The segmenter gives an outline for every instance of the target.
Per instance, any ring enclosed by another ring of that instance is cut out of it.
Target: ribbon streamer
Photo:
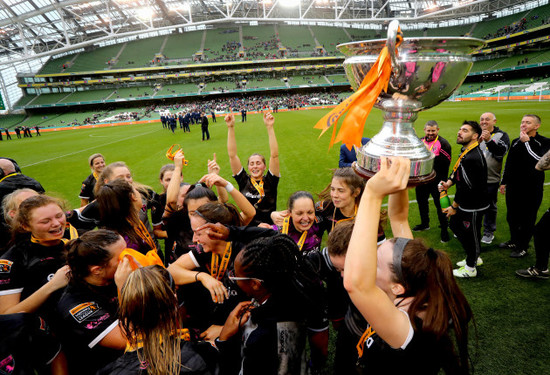
[[[361,139],[366,120],[379,95],[382,91],[387,92],[387,88],[389,83],[392,71],[391,59],[387,45],[381,51],[377,59],[363,80],[357,91],[338,105],[320,120],[317,123],[314,128],[322,130],[320,137],[332,126],[334,126],[329,146],[329,150],[337,142],[342,141],[351,152],[352,145],[361,146]],[[397,47],[403,42],[403,36],[399,27],[396,43],[396,56],[397,54]],[[347,114],[337,134],[337,127],[339,118],[347,112]]]
[[[173,161],[176,153],[182,149],[182,147],[178,144],[174,144],[167,150],[166,155],[166,156],[168,159]],[[188,165],[188,159],[187,161],[184,157],[183,161],[183,165],[186,166]],[[176,148],[176,149],[174,152],[173,149]]]

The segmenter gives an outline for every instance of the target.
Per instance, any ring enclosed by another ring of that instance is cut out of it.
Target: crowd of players
[[[226,115],[228,159],[236,186],[222,176],[215,156],[207,162],[208,173],[193,185],[183,182],[184,156],[180,150],[168,153],[174,163],[163,166],[158,177],[164,189],[160,195],[134,180],[125,162],[106,163],[101,153],[90,156],[91,175],[82,183],[82,207],[68,212],[33,179],[24,175],[14,160],[0,157],[0,193],[3,216],[0,242],[5,245],[0,258],[0,326],[2,330],[0,365],[9,370],[80,374],[259,374],[326,373],[329,322],[337,332],[334,374],[386,372],[436,374],[442,369],[447,373],[469,373],[468,328],[473,314],[454,277],[476,277],[482,241],[490,244],[494,239],[497,191],[505,192],[511,240],[500,245],[516,257],[524,257],[534,231],[537,265],[517,272],[519,276],[548,279],[548,252],[541,244],[547,243],[550,210],[534,230],[537,211],[541,203],[545,169],[550,169],[550,140],[537,133],[542,121],[535,115],[524,115],[520,127],[520,137],[511,141],[496,125],[495,113],[482,113],[479,123],[467,120],[459,129],[456,142],[464,146],[460,156],[452,158],[450,144],[439,135],[436,121],[426,123],[424,143],[435,156],[436,180],[417,189],[422,222],[411,229],[408,222],[409,200],[407,188],[411,162],[403,158],[381,159],[380,171],[366,183],[348,165],[355,156],[343,146],[339,166],[317,202],[307,190],[293,192],[284,211],[276,211],[277,190],[280,179],[279,152],[274,115],[266,111],[262,117],[269,137],[270,160],[253,153],[244,165],[238,155],[234,115]],[[442,242],[450,241],[446,227],[450,226],[467,254],[454,271],[448,255],[413,238],[413,231],[429,230],[428,196],[433,195],[439,215]],[[439,191],[456,184],[456,195],[450,207],[439,207]],[[387,240],[383,229],[387,217],[396,238]],[[382,200],[389,195],[388,212],[381,212]],[[328,233],[327,248],[320,248],[324,233]],[[509,155],[500,179],[504,154]],[[305,345],[309,343],[309,359],[305,361]],[[485,219],[484,235],[481,239],[482,215]],[[201,124],[206,117],[204,111],[198,118]],[[449,165],[456,159],[449,178]],[[227,203],[230,195],[236,205]]]

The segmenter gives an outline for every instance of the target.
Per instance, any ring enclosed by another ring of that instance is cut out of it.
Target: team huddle
[[[550,212],[535,226],[536,214],[542,200],[543,170],[550,168],[550,140],[536,133],[542,121],[535,115],[525,115],[521,123],[520,137],[512,141],[496,125],[496,115],[485,112],[479,121],[465,121],[458,133],[456,142],[464,146],[449,175],[452,158],[450,144],[439,135],[436,121],[426,122],[424,144],[435,156],[436,180],[415,189],[422,222],[410,229],[408,183],[411,161],[401,158],[381,158],[380,170],[367,183],[348,166],[354,155],[342,150],[340,162],[343,167],[335,170],[316,200],[310,192],[299,190],[290,195],[286,209],[277,212],[277,192],[280,179],[279,150],[273,114],[265,112],[263,118],[269,141],[269,160],[257,153],[249,156],[244,166],[238,155],[234,115],[226,115],[227,149],[232,174],[237,186],[221,176],[215,153],[207,163],[207,173],[193,185],[183,181],[182,169],[186,162],[182,150],[170,150],[171,163],[162,167],[158,176],[164,191],[160,194],[134,180],[131,170],[125,162],[107,163],[100,153],[88,158],[92,174],[82,183],[80,208],[67,211],[58,200],[47,195],[40,183],[24,175],[14,159],[0,158],[0,197],[2,204],[0,275],[0,373],[109,374],[278,374],[437,373],[467,374],[472,371],[468,347],[472,310],[454,277],[476,277],[481,261],[481,243],[492,243],[496,226],[496,202],[498,191],[505,192],[511,240],[499,246],[509,249],[512,257],[523,257],[534,232],[537,265],[517,272],[522,277],[548,278],[548,251],[537,245],[549,234]],[[442,242],[448,242],[450,227],[465,250],[466,257],[455,270],[448,255],[413,237],[413,232],[429,229],[428,198],[431,194],[437,207]],[[330,324],[337,334],[333,368],[327,369]],[[447,208],[439,205],[440,192],[453,185],[457,185],[454,200]],[[386,238],[387,222],[395,238]],[[182,115],[182,129],[189,127]],[[387,210],[381,206],[388,196]],[[326,232],[326,247],[321,246]]]

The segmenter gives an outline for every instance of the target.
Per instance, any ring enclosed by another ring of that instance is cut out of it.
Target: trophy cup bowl
[[[392,21],[389,26],[387,39],[372,40],[346,43],[336,47],[347,56],[344,62],[344,69],[353,89],[357,90],[363,79],[377,59],[382,49],[387,45],[391,57],[392,71],[387,92],[382,91],[374,106],[384,111],[384,121],[381,131],[372,138],[366,145],[356,149],[357,161],[352,165],[357,174],[367,179],[373,176],[380,169],[380,156],[402,156],[411,160],[411,171],[408,186],[414,186],[431,181],[435,176],[433,169],[434,155],[425,146],[416,134],[413,125],[420,111],[433,107],[445,100],[462,84],[473,64],[471,54],[486,43],[480,39],[464,37],[433,37],[405,38],[395,51],[399,25],[399,21]]]

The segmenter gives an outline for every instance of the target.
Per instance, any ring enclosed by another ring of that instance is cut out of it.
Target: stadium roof
[[[407,0],[99,0],[95,1],[83,0],[0,0],[0,65],[77,50],[93,44],[109,44],[125,38],[151,36],[178,31],[188,31],[204,29],[214,24],[227,23],[239,23],[253,25],[269,22],[287,22],[293,24],[310,24],[364,28],[380,28],[391,19],[398,19],[411,25],[428,22],[435,22],[434,27],[441,21],[451,25],[474,22],[471,17],[495,15],[499,11],[516,7],[518,11],[525,9],[526,3],[535,3],[532,8],[548,1],[494,0],[453,0],[429,1]]]

